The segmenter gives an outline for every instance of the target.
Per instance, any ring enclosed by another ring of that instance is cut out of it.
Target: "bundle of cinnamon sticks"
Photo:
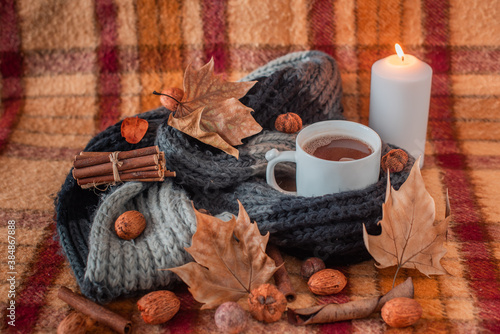
[[[72,173],[78,184],[84,189],[106,184],[114,184],[118,182],[131,181],[152,182],[159,181],[163,181],[165,177],[174,177],[176,173],[165,169],[165,152],[160,152],[158,146],[151,146],[149,147],[128,151],[106,152],[80,152],[80,154],[75,156]]]

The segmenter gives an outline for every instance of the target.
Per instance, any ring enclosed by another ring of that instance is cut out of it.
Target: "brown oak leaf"
[[[444,220],[435,223],[435,204],[433,199],[427,191],[419,167],[420,157],[414,164],[408,178],[397,192],[390,184],[390,176],[388,178],[385,203],[383,205],[383,213],[382,220],[378,222],[382,228],[381,234],[377,236],[368,234],[365,226],[363,224],[363,236],[365,245],[368,251],[378,263],[376,267],[381,268],[397,266],[397,270],[394,279],[395,279],[400,268],[412,268],[417,269],[425,275],[446,274],[446,271],[439,262],[446,252],[443,244],[446,238],[448,224],[451,217],[447,211],[447,216]]]
[[[147,120],[136,117],[130,117],[124,119],[121,125],[121,133],[122,137],[124,137],[127,142],[132,144],[136,144],[142,140],[147,131],[149,124]]]
[[[192,238],[192,246],[185,249],[196,261],[187,263],[182,266],[168,269],[176,273],[189,287],[189,291],[198,302],[203,303],[202,309],[211,309],[227,301],[236,301],[248,294],[252,289],[268,281],[277,269],[274,261],[265,252],[269,236],[268,232],[264,237],[260,234],[257,224],[252,222],[242,205],[239,201],[239,213],[237,218],[233,217],[227,222],[215,217],[200,212],[195,209],[197,224],[197,229]]]
[[[168,125],[173,127],[207,144],[218,148],[229,154],[238,158],[240,152],[232,146],[242,144],[241,139],[251,136],[260,132],[262,128],[255,120],[251,114],[252,110],[241,103],[238,99],[243,97],[253,86],[257,82],[228,82],[223,80],[221,76],[214,74],[214,61],[212,60],[197,71],[187,66],[184,77],[184,94],[175,112],[169,115]]]

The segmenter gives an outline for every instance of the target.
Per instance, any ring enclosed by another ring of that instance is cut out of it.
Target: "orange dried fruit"
[[[298,114],[290,112],[287,112],[289,113],[279,115],[276,120],[275,123],[275,127],[278,131],[286,133],[294,133],[300,131],[302,127],[302,120]]]
[[[128,143],[135,144],[139,143],[142,139],[146,133],[149,126],[149,124],[147,120],[141,118],[137,117],[130,117],[124,119],[121,125],[121,134],[125,139]]]

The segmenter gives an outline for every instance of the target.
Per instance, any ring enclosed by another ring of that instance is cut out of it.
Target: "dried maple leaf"
[[[208,63],[196,71],[189,66],[186,69],[184,77],[184,94],[175,112],[169,115],[168,125],[173,127],[205,143],[218,148],[229,154],[239,158],[238,150],[232,146],[241,144],[242,139],[260,132],[262,128],[255,120],[251,114],[252,109],[245,106],[238,99],[243,97],[256,82],[226,82],[219,76],[214,74],[214,63],[212,58]]]
[[[121,125],[121,133],[122,137],[124,137],[127,142],[132,144],[136,144],[142,140],[147,131],[149,124],[147,120],[136,117],[130,117],[124,119]]]
[[[212,216],[200,212],[195,209],[197,224],[197,229],[192,238],[192,245],[185,250],[190,253],[196,262],[191,262],[179,267],[168,269],[174,272],[189,286],[189,290],[197,301],[204,304],[201,309],[212,309],[226,301],[236,301],[248,294],[252,289],[268,281],[277,269],[274,261],[265,252],[269,233],[262,237],[256,223],[252,223],[240,201],[238,218],[233,217],[227,222]]]
[[[414,268],[426,275],[441,274],[446,274],[446,270],[440,265],[440,260],[446,252],[443,243],[446,239],[446,234],[450,216],[435,224],[435,204],[433,199],[427,191],[419,167],[420,157],[414,164],[407,179],[397,192],[390,184],[390,180],[388,176],[386,199],[383,205],[383,217],[379,223],[382,228],[382,232],[379,236],[369,235],[363,224],[363,235],[365,246],[369,252],[378,263],[377,268],[383,268],[394,266],[398,267],[394,279],[395,279],[400,268]]]

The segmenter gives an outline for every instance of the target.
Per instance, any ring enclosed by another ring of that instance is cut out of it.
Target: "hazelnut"
[[[337,270],[333,269],[324,269],[317,272],[311,276],[308,282],[308,285],[311,292],[317,295],[327,295],[339,293],[347,284],[347,280],[344,274]]]
[[[284,294],[279,291],[275,285],[269,284],[262,284],[257,288],[253,289],[250,294],[248,300],[250,313],[256,320],[268,323],[278,321],[281,317],[287,306],[287,302]]]
[[[381,168],[385,171],[389,170],[390,173],[394,173],[402,171],[405,167],[408,161],[408,154],[404,150],[400,149],[392,149],[386,154],[382,157],[381,162]]]
[[[133,210],[127,211],[120,215],[115,222],[115,231],[119,237],[125,240],[129,240],[137,238],[144,230],[146,226],[146,221],[144,217],[140,212]]]
[[[149,324],[161,324],[171,319],[180,309],[180,302],[176,295],[173,292],[165,290],[159,290],[147,294],[137,301],[138,310],[139,310],[144,321]]]
[[[162,90],[161,94],[163,94],[160,98],[160,102],[168,109],[172,111],[176,111],[180,101],[181,101],[184,95],[184,91],[182,89],[174,87],[175,88],[168,88],[164,90]]]
[[[305,279],[307,280],[315,273],[326,268],[325,264],[322,259],[315,257],[311,257],[313,258],[309,258],[304,261],[301,267],[301,276]]]
[[[394,327],[406,327],[412,325],[417,322],[420,318],[422,314],[422,308],[420,304],[415,300],[411,298],[403,297],[400,297],[389,300],[382,308],[381,313],[383,319],[389,326]]]
[[[217,309],[214,317],[216,326],[223,332],[226,333],[236,334],[241,332],[245,328],[247,324],[248,318],[247,314],[240,305],[235,302],[229,301],[231,302],[226,302],[220,305]]]
[[[277,118],[275,122],[275,127],[278,131],[286,133],[294,133],[300,131],[302,127],[302,120],[298,114],[292,113],[291,112],[284,114],[280,114]]]

